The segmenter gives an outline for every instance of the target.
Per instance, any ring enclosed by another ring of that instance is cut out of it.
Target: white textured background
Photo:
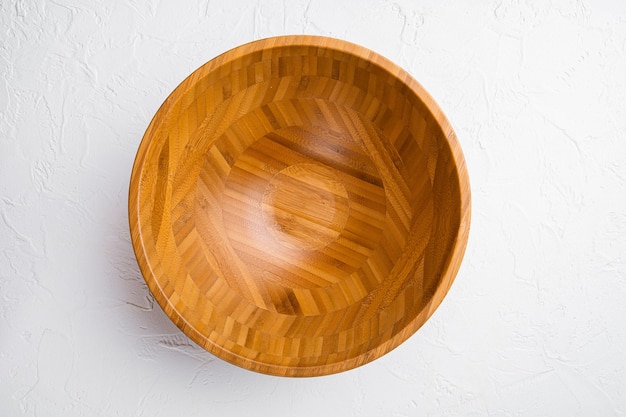
[[[622,0],[451,1],[369,0],[176,1],[0,0],[0,416],[485,416],[626,416],[626,3]],[[473,193],[473,222],[466,258],[449,295],[429,322],[401,347],[369,365],[339,375],[309,379],[286,379],[257,374],[226,364],[189,342],[152,300],[135,263],[127,223],[127,191],[132,162],[145,128],[163,100],[189,72],[223,51],[257,38],[296,33],[330,35],[367,46],[403,66],[430,91],[454,124],[467,159]]]

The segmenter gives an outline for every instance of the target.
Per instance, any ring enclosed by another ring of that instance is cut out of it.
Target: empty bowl
[[[139,267],[154,297],[173,322],[196,343],[218,357],[249,370],[284,376],[316,376],[348,370],[376,359],[406,340],[435,312],[453,282],[465,250],[470,222],[470,189],[463,155],[453,130],[437,104],[406,71],[372,51],[341,40],[311,36],[286,36],[256,41],[228,51],[198,68],[173,91],[153,118],[139,146],[130,181],[129,216],[132,241]]]

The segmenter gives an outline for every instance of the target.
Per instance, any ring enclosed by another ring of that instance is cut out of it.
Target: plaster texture
[[[172,1],[0,0],[0,416],[403,416],[622,416],[626,414],[626,4],[620,0],[314,1],[288,0]],[[379,52],[405,68],[430,91],[454,125],[466,157],[473,191],[473,221],[466,258],[447,298],[422,329],[396,350],[366,366],[342,374],[310,379],[288,379],[257,374],[229,365],[198,348],[171,323],[150,296],[134,259],[127,221],[127,193],[133,159],[145,128],[161,103],[183,78],[210,58],[240,44],[269,36],[300,33],[327,35],[354,42]]]

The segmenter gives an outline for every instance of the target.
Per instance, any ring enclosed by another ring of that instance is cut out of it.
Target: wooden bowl
[[[184,80],[165,101],[150,124],[139,147],[130,182],[129,215],[133,245],[140,269],[154,297],[173,322],[196,343],[224,360],[253,371],[284,376],[314,376],[339,372],[365,364],[390,351],[414,333],[433,313],[446,294],[458,270],[466,246],[470,219],[470,192],[464,158],[452,128],[435,101],[405,71],[372,51],[340,40],[309,36],[286,36],[257,41],[233,49],[206,63]]]

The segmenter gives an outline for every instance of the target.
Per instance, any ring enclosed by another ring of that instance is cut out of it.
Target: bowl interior
[[[283,37],[251,43],[228,52],[199,68],[174,91],[155,116],[142,141],[131,179],[130,214],[133,242],[141,269],[156,299],[175,323],[199,344],[223,359],[256,371],[284,375],[319,375],[353,368],[386,353],[417,330],[438,306],[453,280],[465,246],[469,216],[469,193],[462,155],[449,124],[426,92],[401,69],[368,50],[341,41],[312,37]]]

